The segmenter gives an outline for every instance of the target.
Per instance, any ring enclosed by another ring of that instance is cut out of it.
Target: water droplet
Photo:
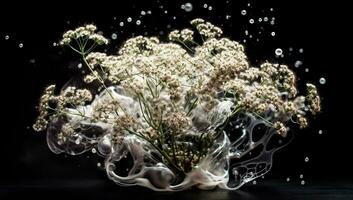
[[[76,145],[80,144],[80,140],[78,138],[75,142],[75,144],[78,144]]]
[[[300,48],[299,51],[299,53],[303,53],[304,49],[303,51],[303,48]]]
[[[10,36],[9,38],[9,35],[6,35],[5,38],[5,40],[9,40]]]
[[[323,132],[324,131],[320,130],[317,132],[321,135]]]
[[[309,162],[309,157],[305,157],[304,161],[307,162]]]
[[[301,182],[301,185],[305,185],[305,181],[303,179]]]
[[[240,173],[235,169],[237,168],[233,168],[232,173],[232,174],[236,176]]]
[[[271,36],[275,36],[276,33],[275,32],[271,32]]]
[[[132,20],[131,16],[130,18],[129,16],[127,19],[127,22],[131,22]]]
[[[246,15],[247,13],[247,11],[246,10],[242,10],[241,13],[241,15]]]
[[[185,3],[184,11],[185,10],[187,12],[191,12],[193,9],[193,5],[192,4],[188,2],[189,3]]]
[[[255,23],[254,22],[254,19],[250,19],[249,22],[251,24]]]
[[[299,67],[304,63],[302,61],[298,60],[297,60],[294,65],[297,69]]]
[[[82,68],[82,63],[80,63],[76,66],[80,69]]]
[[[300,174],[299,178],[300,177],[301,180],[304,176],[303,175],[303,174]]]
[[[115,33],[114,32],[111,36],[112,39],[115,40],[117,39],[117,34]]]
[[[226,15],[226,20],[228,20],[232,17],[230,15]]]
[[[319,79],[319,83],[323,85],[324,84],[326,83],[326,79],[322,77],[322,78]]]
[[[19,48],[23,48],[23,43],[20,43],[19,46]]]
[[[266,22],[268,21],[268,17],[264,17],[263,21],[264,19],[264,22]]]
[[[119,24],[120,26],[124,26],[124,22],[120,22]]]
[[[283,54],[283,53],[282,49],[278,48],[275,50],[276,57],[277,56],[279,56]]]
[[[37,61],[34,59],[35,58],[31,59],[28,61],[32,64],[33,64]]]
[[[213,9],[212,6],[209,6],[208,9],[209,10],[211,11]]]
[[[99,161],[97,164],[97,167],[101,167],[101,163]]]
[[[95,148],[91,148],[93,149],[91,150],[94,155],[96,152],[97,152]]]
[[[136,25],[140,25],[141,24],[141,20],[136,20]]]
[[[203,8],[207,8],[208,6],[209,5],[205,4],[204,3]]]
[[[286,179],[287,182],[290,182],[290,178],[288,176]]]

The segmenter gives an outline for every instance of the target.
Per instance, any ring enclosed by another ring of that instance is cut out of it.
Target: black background
[[[62,2],[21,5],[14,4],[1,6],[0,54],[1,84],[2,126],[0,138],[1,148],[0,197],[23,193],[48,195],[77,191],[76,196],[108,197],[146,194],[153,198],[172,198],[166,193],[161,194],[137,187],[129,188],[120,188],[106,178],[104,171],[97,168],[96,163],[103,161],[90,153],[77,157],[70,157],[52,154],[46,145],[44,133],[36,133],[30,128],[36,116],[35,108],[41,92],[45,86],[56,83],[61,86],[78,72],[74,69],[77,63],[72,53],[52,44],[59,41],[62,32],[86,23],[94,23],[107,37],[116,32],[119,38],[111,43],[117,47],[125,40],[134,35],[147,34],[148,36],[159,35],[161,30],[165,33],[176,28],[187,27],[189,21],[196,17],[201,17],[223,27],[226,36],[241,42],[246,39],[245,48],[251,64],[257,65],[265,60],[289,64],[301,79],[297,82],[300,87],[306,80],[316,84],[322,97],[323,111],[319,116],[312,120],[309,128],[297,133],[293,142],[274,156],[273,169],[263,179],[259,179],[256,186],[249,185],[234,193],[216,191],[209,193],[195,191],[185,193],[186,197],[222,199],[244,197],[248,199],[273,195],[276,187],[288,192],[278,196],[284,199],[291,195],[307,194],[317,186],[316,193],[334,197],[352,198],[352,193],[348,191],[349,196],[339,196],[339,189],[351,188],[353,177],[351,159],[349,121],[346,116],[350,108],[344,99],[349,93],[351,84],[343,85],[343,72],[347,72],[349,65],[342,62],[346,41],[341,40],[346,31],[338,24],[343,22],[345,13],[336,6],[338,2],[314,4],[304,0],[295,1],[223,1],[190,1],[193,5],[193,12],[186,12],[179,7],[189,1],[145,1],[85,2],[78,5]],[[249,24],[249,19],[263,16],[276,17],[275,26],[266,26],[261,36],[257,34],[261,23]],[[276,59],[273,52],[277,48],[282,48],[286,56],[282,59]],[[151,10],[153,14],[140,17],[141,10]],[[298,68],[293,67],[295,60],[302,60],[304,64]],[[305,186],[300,185],[300,174],[304,174]],[[203,8],[204,2],[213,7],[212,11]],[[247,30],[255,36],[251,39],[243,33]],[[318,80],[323,76],[326,80],[326,84],[320,85]],[[242,9],[248,10],[246,17],[239,14]],[[141,18],[142,24],[138,26],[134,22]],[[329,190],[319,188],[327,185],[331,186]],[[132,17],[132,24],[126,21],[127,17]],[[306,155],[310,159],[308,163],[303,162]],[[277,32],[275,38],[270,35],[271,31]],[[293,47],[293,52],[289,55],[288,47]],[[124,21],[124,27],[119,26],[119,21]],[[298,53],[299,48],[304,48],[304,53]],[[291,179],[290,183],[285,182],[287,177]],[[226,15],[231,15],[230,19],[226,20]],[[23,48],[19,48],[19,43],[23,43]],[[323,131],[322,135],[317,134],[319,130]],[[309,72],[305,72],[304,68],[309,68]],[[246,6],[250,2],[251,8]],[[7,34],[10,38],[5,40]],[[165,38],[165,34],[160,37]]]

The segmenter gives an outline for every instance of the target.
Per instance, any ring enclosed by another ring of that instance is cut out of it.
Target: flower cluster
[[[118,151],[126,137],[133,135],[146,141],[153,149],[159,153],[163,162],[177,173],[187,173],[198,167],[199,163],[206,157],[215,140],[235,116],[240,113],[246,113],[264,121],[270,129],[285,137],[288,131],[287,122],[296,122],[301,129],[308,125],[307,110],[314,114],[320,112],[320,99],[315,85],[307,84],[308,95],[304,96],[298,95],[295,76],[288,66],[266,62],[258,67],[250,65],[245,54],[243,45],[228,38],[220,38],[223,30],[202,19],[190,21],[197,31],[187,29],[172,31],[169,35],[169,42],[161,42],[157,38],[138,36],[127,40],[115,55],[91,51],[95,46],[108,43],[107,39],[96,33],[96,26],[88,25],[65,33],[60,44],[69,45],[74,39],[80,43],[77,52],[81,54],[84,62],[90,70],[84,77],[84,82],[89,83],[98,80],[104,90],[94,91],[99,94],[93,97],[89,90],[68,87],[56,96],[54,92],[55,86],[47,87],[39,103],[39,117],[33,128],[38,131],[44,130],[54,118],[64,115],[69,122],[100,127],[113,146],[113,151]],[[74,131],[67,122],[58,134],[59,144],[64,144]],[[204,41],[199,45],[194,39],[194,34],[199,34]],[[81,43],[85,40],[92,40],[94,44],[90,48]]]
[[[95,34],[96,28],[96,26],[91,24],[88,25],[76,28],[75,30],[70,30],[68,31],[63,34],[63,38],[60,42],[60,45],[68,45],[73,41],[71,40],[75,40],[83,42],[87,40],[91,40],[98,44],[98,45],[107,44],[108,44],[108,40],[101,35],[96,33]]]

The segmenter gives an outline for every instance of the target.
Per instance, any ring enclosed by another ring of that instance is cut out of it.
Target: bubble
[[[184,10],[187,12],[191,12],[193,9],[193,5],[192,4],[188,2],[189,3],[185,3]]]
[[[305,72],[309,72],[309,68],[305,68]]]
[[[263,21],[266,22],[268,21],[268,17],[264,17]]]
[[[252,5],[249,3],[246,5],[249,7]]]
[[[236,176],[240,173],[234,168],[233,168],[232,173],[232,174]]]
[[[117,39],[117,34],[115,33],[114,32],[111,36],[112,39],[115,40]]]
[[[101,163],[99,161],[97,164],[97,167],[101,167]]]
[[[262,22],[262,18],[261,17],[257,19],[259,20],[257,21]]]
[[[294,65],[297,69],[298,68],[304,63],[302,61],[298,60],[297,60]]]
[[[76,66],[80,69],[81,69],[83,65],[81,64],[83,63],[80,63]]]
[[[271,13],[273,10],[273,8],[270,8]]]
[[[124,26],[124,22],[120,22],[119,24],[120,26]]]
[[[19,46],[19,48],[23,48],[23,43],[20,43]]]
[[[309,157],[305,157],[304,161],[307,162],[309,162]]]
[[[275,32],[271,32],[271,36],[275,36],[277,34]]]
[[[275,23],[273,20],[269,23],[272,25],[276,24]]]
[[[299,178],[302,179],[304,177],[303,174],[300,174]]]
[[[322,77],[322,78],[319,79],[319,83],[323,85],[324,84],[326,83],[326,79]]]
[[[317,132],[321,135],[323,132],[324,131],[320,130]]]
[[[205,4],[204,3],[203,8],[207,8],[208,6],[209,5]]]
[[[146,15],[146,12],[145,11],[141,11],[141,15],[144,15],[142,16]]]
[[[185,4],[182,4],[181,6],[181,10],[182,8],[184,11],[185,7]]]
[[[33,64],[37,61],[34,59],[35,58],[31,59],[28,61],[32,64]]]
[[[245,30],[245,35],[248,35],[249,31],[248,33],[248,30]]]
[[[288,176],[286,179],[287,182],[290,182],[290,178]]]
[[[166,10],[163,12],[166,14],[169,12]]]
[[[127,19],[127,22],[131,22],[132,20],[131,16],[130,18],[129,16]]]
[[[254,22],[254,19],[250,19],[249,22],[251,24],[255,23]]]
[[[91,149],[93,150],[91,150],[93,154],[94,154],[98,151],[94,148]]]
[[[254,184],[252,185],[256,185],[257,183],[257,181],[255,179],[252,183]]]
[[[211,11],[213,9],[212,6],[209,6],[208,9],[209,10]]]
[[[152,14],[152,12],[153,11],[149,10],[148,9],[147,14]]]
[[[305,185],[305,181],[303,179],[301,182],[301,185]]]
[[[140,25],[141,24],[141,20],[136,20],[136,25]]]
[[[226,20],[228,20],[232,17],[230,15],[226,15]]]
[[[292,52],[293,51],[293,47],[289,47],[289,51]]]
[[[247,13],[247,11],[246,10],[242,10],[241,13],[241,15],[246,15]]]
[[[282,49],[278,48],[275,50],[276,57],[277,56],[281,56],[283,53]]]
[[[54,47],[57,46],[59,45],[55,42],[53,42],[53,45]]]
[[[303,51],[303,48],[300,48],[299,51],[299,53],[303,53],[304,49]]]
[[[9,35],[6,35],[5,38],[5,40],[9,40],[10,36],[9,38]]]

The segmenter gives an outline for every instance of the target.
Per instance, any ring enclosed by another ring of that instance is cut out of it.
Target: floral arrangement
[[[211,189],[217,187],[228,189],[235,189],[269,171],[272,164],[272,154],[284,144],[269,149],[268,145],[273,138],[288,138],[287,134],[290,126],[297,124],[302,129],[308,125],[307,115],[320,113],[320,99],[316,87],[310,83],[306,84],[308,93],[304,96],[298,95],[295,75],[286,65],[276,64],[266,62],[258,67],[250,67],[242,44],[224,37],[220,28],[202,19],[195,19],[191,21],[192,28],[172,31],[167,42],[160,42],[158,38],[138,36],[127,40],[117,53],[113,55],[94,51],[97,46],[108,44],[109,40],[97,33],[95,25],[87,25],[65,33],[60,44],[70,48],[81,57],[85,72],[78,84],[64,87],[60,91],[53,85],[47,87],[39,102],[39,115],[33,127],[37,131],[47,130],[48,145],[54,153],[65,153],[75,155],[94,150],[105,159],[104,167],[109,178],[118,184],[124,186],[139,185],[162,191],[184,190],[194,186],[203,189]],[[129,157],[132,161],[127,173],[119,168],[119,164]]]

